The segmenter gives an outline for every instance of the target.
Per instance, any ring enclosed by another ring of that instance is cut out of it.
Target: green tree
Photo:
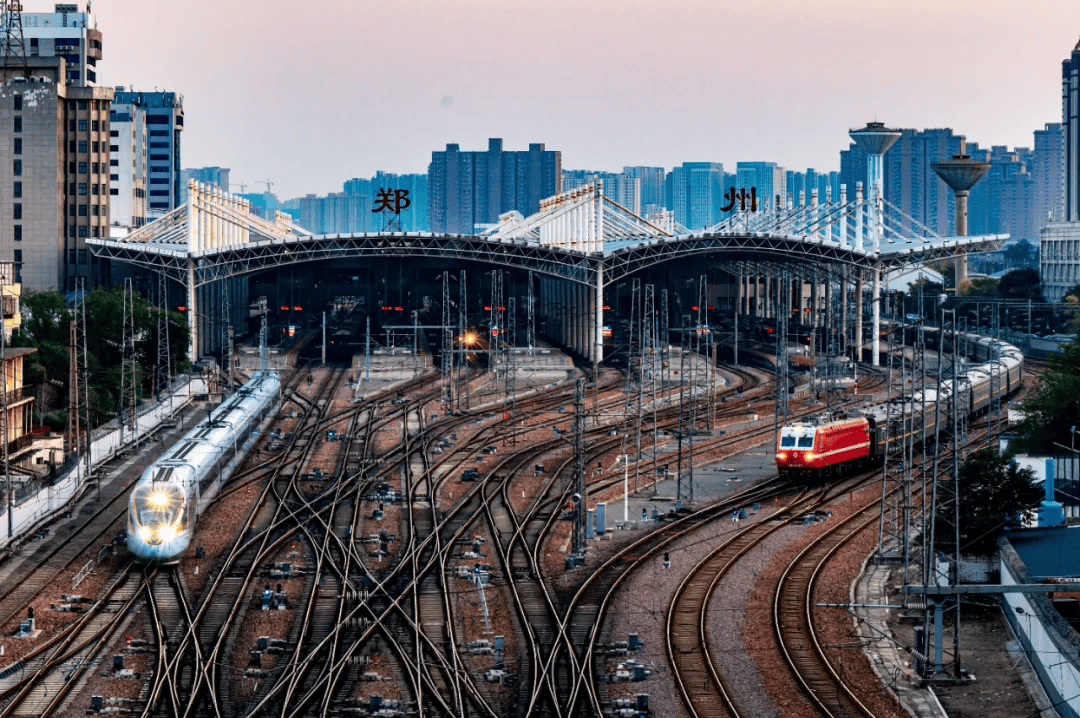
[[[960,513],[960,549],[962,553],[986,554],[995,552],[997,537],[1003,529],[1018,527],[1034,518],[1043,491],[1034,483],[1034,472],[1029,468],[1020,468],[1009,456],[985,448],[971,454],[959,467]],[[939,482],[939,496],[935,534],[935,542],[939,550],[949,550],[955,539],[954,508],[952,498],[953,482],[950,477]]]
[[[1022,403],[1023,418],[1017,427],[1019,449],[1032,452],[1056,451],[1055,443],[1070,447],[1072,425],[1080,427],[1080,341],[1073,341],[1064,347],[1062,354],[1050,354],[1047,359],[1048,366],[1039,383]]]
[[[120,286],[107,290],[98,288],[86,295],[87,335],[86,342],[90,392],[91,423],[97,425],[113,418],[119,407],[123,339],[124,293]],[[46,382],[57,389],[65,402],[69,394],[69,352],[71,311],[62,294],[55,291],[24,294],[22,305],[24,320],[22,328],[13,333],[12,346],[36,347],[39,352],[30,357],[27,367],[28,384]],[[137,293],[134,304],[136,372],[140,398],[149,397],[153,389],[156,369],[159,310]],[[174,375],[190,368],[186,355],[189,332],[185,318],[180,312],[168,311],[169,343]],[[49,419],[62,424],[65,409]]]
[[[1022,239],[1017,242],[1009,245],[1003,250],[1003,255],[1008,262],[1013,265],[1029,266],[1035,263],[1038,251],[1037,247],[1026,239]]]
[[[13,347],[32,347],[39,350],[24,360],[24,384],[50,387],[67,392],[69,367],[70,313],[65,303],[63,295],[57,292],[25,292],[21,298],[22,325],[14,330],[9,344]],[[62,425],[64,421],[64,410],[52,415],[39,414],[38,423],[48,422]],[[37,411],[41,412],[44,406],[36,406]]]
[[[990,278],[980,278],[972,280],[967,290],[963,292],[964,296],[977,297],[997,297],[999,288],[999,280]]]
[[[1044,301],[1041,291],[1039,271],[1031,266],[1018,269],[1012,270],[1002,276],[998,285],[998,295],[1005,299],[1029,299],[1040,302]]]

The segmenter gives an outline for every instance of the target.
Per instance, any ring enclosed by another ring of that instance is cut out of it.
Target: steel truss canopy
[[[672,260],[704,255],[719,255],[733,263],[750,261],[784,264],[842,265],[857,270],[890,270],[914,264],[1000,249],[1008,235],[941,237],[881,199],[867,201],[857,189],[854,200],[811,197],[809,204],[797,206],[764,203],[760,212],[738,212],[712,227],[693,232],[676,223],[669,212],[648,218],[638,216],[604,195],[601,181],[543,200],[540,211],[528,218],[515,211],[501,215],[499,224],[485,234],[469,235],[399,232],[314,235],[294,224],[289,215],[278,212],[273,222],[252,215],[248,201],[192,180],[187,203],[122,239],[87,239],[94,255],[164,273],[191,288],[228,277],[253,273],[288,265],[330,259],[401,257],[429,257],[475,261],[516,268],[593,286],[600,276],[604,286],[642,269]]]

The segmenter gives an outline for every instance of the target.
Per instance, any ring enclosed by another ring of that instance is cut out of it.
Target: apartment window
[[[68,216],[72,217],[76,216],[77,210],[77,206],[74,204],[69,204],[68,209]]]
[[[93,226],[92,229],[92,237],[96,238],[99,237],[99,227],[97,226]]]
[[[76,236],[76,225],[72,224],[73,225],[69,225],[68,237],[72,237],[72,238]]]
[[[87,205],[79,205],[78,210],[78,216],[83,217],[87,217]]]
[[[98,153],[100,150],[100,143],[97,141],[93,141],[92,144],[92,148],[94,153]]]
[[[22,225],[13,225],[13,241],[22,241]]]
[[[88,164],[84,161],[79,161],[77,167],[78,165],[78,174],[87,174],[87,168]]]
[[[117,188],[111,188],[110,191],[110,195],[114,196],[118,196],[119,194],[119,189]]]
[[[22,138],[16,136],[13,140],[13,154],[22,154]]]
[[[74,265],[76,262],[77,256],[75,248],[68,250],[68,264]]]
[[[100,214],[99,205],[96,204],[92,206],[92,213],[91,211],[92,216],[96,217],[100,216]]]
[[[73,118],[68,121],[68,131],[71,132],[75,132],[76,130],[76,122]]]
[[[23,187],[21,181],[17,181],[13,183],[13,194],[14,198],[22,198],[23,194]]]
[[[87,196],[87,183],[78,183],[78,194],[81,196]]]
[[[77,123],[77,130],[81,132],[87,131],[88,127],[88,122],[84,119],[80,119]]]
[[[118,167],[119,165],[119,160],[113,159],[109,162],[109,166]]]
[[[95,183],[91,184],[91,188],[93,196],[94,195],[99,195],[100,190],[99,189],[99,185]]]
[[[117,174],[110,174],[110,181],[118,181],[119,179],[119,175]]]
[[[119,150],[119,146],[117,145],[110,145],[110,152],[118,152]]]
[[[78,103],[78,109],[81,110],[87,110],[88,108],[88,101],[86,100],[79,100]]]
[[[13,162],[13,176],[22,176],[22,159],[15,159]]]
[[[82,238],[86,238],[88,235],[88,228],[85,226],[78,226],[78,237]]]
[[[119,131],[117,130],[110,130],[110,137],[119,137]]]
[[[13,258],[14,262],[18,263],[22,263],[22,250],[17,249],[13,251]]]
[[[100,122],[97,120],[93,120],[91,123],[91,130],[94,132],[98,132],[100,129]]]
[[[167,177],[155,177],[150,179],[150,184],[163,184],[167,185],[171,183],[171,179]]]
[[[163,161],[167,162],[169,159],[169,154],[150,154],[150,161]]]
[[[88,263],[88,251],[85,249],[78,249],[78,263],[84,265]],[[97,230],[96,226],[94,229]]]
[[[168,149],[169,147],[169,142],[150,142],[148,146],[152,149],[163,149],[161,148]]]
[[[76,184],[74,183],[70,183],[68,187],[68,194],[71,195],[75,195],[76,191]]]
[[[13,97],[13,109],[17,111],[22,110],[22,94],[15,94]]]
[[[154,137],[168,137],[170,133],[166,130],[149,130],[149,136]]]
[[[94,174],[98,174],[99,172],[99,163],[97,162],[93,162],[92,165],[92,173]]]
[[[14,132],[22,132],[22,116],[14,116]]]
[[[22,219],[22,203],[14,203],[13,208],[13,219],[19,220]]]
[[[78,153],[86,153],[88,150],[88,143],[84,140],[80,140],[78,143]]]

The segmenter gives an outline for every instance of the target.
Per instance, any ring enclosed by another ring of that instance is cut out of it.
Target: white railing
[[[13,536],[7,536],[7,525],[6,506],[0,506],[0,549],[20,540],[46,521],[65,509],[79,495],[84,484],[85,463],[81,462],[69,468],[49,486],[42,488],[33,495],[22,500],[13,508]],[[120,452],[134,444],[137,438],[144,440],[146,436],[174,413],[188,404],[194,395],[205,393],[205,383],[202,377],[179,379],[171,397],[146,407],[140,413],[137,420],[138,430],[136,435],[125,426],[109,425],[93,433],[91,443],[91,458],[95,468],[113,458]]]

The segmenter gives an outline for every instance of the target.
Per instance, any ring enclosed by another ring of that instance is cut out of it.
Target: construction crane
[[[269,194],[271,193],[271,189],[273,185],[273,184],[270,180],[266,180],[265,183],[267,187],[266,193]]]
[[[2,50],[3,72],[2,82],[7,82],[21,73],[28,81],[30,75],[26,55],[25,44],[21,18],[22,8],[20,0],[3,0],[3,45]]]
[[[246,189],[247,185],[242,182],[237,183],[229,183],[230,188],[235,187],[239,187],[241,194],[246,193]]]

